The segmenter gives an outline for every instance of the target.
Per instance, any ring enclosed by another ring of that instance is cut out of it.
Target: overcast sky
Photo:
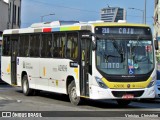
[[[116,7],[121,7],[126,9],[127,11],[127,22],[142,23],[143,12],[138,10],[135,10],[127,9],[133,7],[137,9],[144,10],[144,1],[146,0],[22,0],[22,27],[27,27],[36,22],[41,22],[41,16],[53,13],[56,15],[48,16],[44,17],[44,21],[66,20],[72,20],[87,21],[100,20],[100,11],[101,9],[107,7],[105,6]],[[154,0],[147,0],[147,24],[149,24],[152,28],[153,26],[153,19],[152,17],[154,13]]]

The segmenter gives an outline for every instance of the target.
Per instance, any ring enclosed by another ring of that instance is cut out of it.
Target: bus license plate
[[[130,94],[126,94],[121,97],[124,99],[133,99],[134,97],[134,95]]]

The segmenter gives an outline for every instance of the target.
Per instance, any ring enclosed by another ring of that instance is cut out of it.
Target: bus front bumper
[[[150,98],[155,98],[155,90],[154,86],[149,88],[141,89],[111,89],[107,88],[109,89],[104,89],[97,86],[94,86],[90,87],[90,99],[125,99],[125,97],[123,96],[127,95],[125,96],[129,95],[132,96],[132,99]]]

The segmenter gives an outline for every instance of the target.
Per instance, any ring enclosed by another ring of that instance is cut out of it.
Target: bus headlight
[[[147,88],[149,88],[155,85],[156,77],[155,75],[153,78],[152,76],[152,81],[150,83]]]
[[[101,78],[97,77],[95,77],[96,81],[101,88],[107,89],[108,88],[102,80]]]

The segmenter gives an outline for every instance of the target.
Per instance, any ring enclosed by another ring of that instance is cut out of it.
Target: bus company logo
[[[136,87],[133,83],[132,87],[135,88]]]
[[[132,86],[129,84],[128,83],[127,88],[130,88]]]
[[[67,72],[67,65],[59,65],[58,67],[58,71],[62,71]]]
[[[2,117],[3,117],[7,118],[12,117],[11,114],[11,112],[2,112]]]
[[[9,118],[13,117],[12,118],[14,117],[17,118],[15,117],[19,118],[17,117],[21,118],[32,117],[36,118],[35,117],[39,118],[37,117],[42,117],[42,113],[38,112],[2,112],[2,117],[5,118]]]

